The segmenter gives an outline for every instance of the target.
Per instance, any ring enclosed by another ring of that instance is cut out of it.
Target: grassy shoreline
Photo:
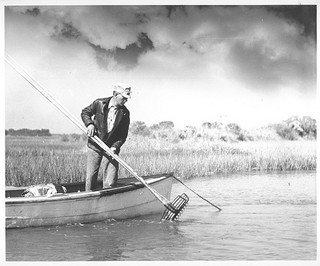
[[[275,171],[316,170],[316,141],[257,141],[232,143],[224,142],[215,142],[201,139],[197,140],[184,140],[177,143],[137,136],[130,136],[123,147],[120,156],[140,175],[145,175],[166,172],[173,172],[177,176],[185,178],[242,172],[261,171]],[[84,181],[86,168],[86,141],[77,141],[63,142],[60,138],[48,137],[32,137],[28,138],[6,137],[5,171],[6,185],[25,186],[34,184],[54,182],[55,183]],[[121,168],[120,177],[130,176],[128,172]]]

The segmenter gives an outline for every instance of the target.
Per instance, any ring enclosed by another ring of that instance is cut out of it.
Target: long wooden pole
[[[85,126],[76,119],[68,110],[51,95],[46,91],[42,85],[38,82],[29,74],[10,56],[7,53],[4,60],[17,72],[30,84],[39,92],[51,103],[79,128],[86,134],[87,132]],[[93,141],[101,147],[106,153],[114,158],[118,162],[147,188],[166,208],[172,212],[178,212],[172,205],[169,200],[149,186],[145,180],[141,177],[126,163],[117,155],[113,153],[113,152],[98,136],[90,137]]]
[[[194,193],[196,195],[208,203],[216,208],[220,211],[222,210],[222,209],[212,203],[208,200],[203,197],[193,190],[186,185],[179,179],[177,177],[173,176],[174,178],[188,189]]]

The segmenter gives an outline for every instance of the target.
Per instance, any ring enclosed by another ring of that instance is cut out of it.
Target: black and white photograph
[[[317,92],[317,1],[148,1],[4,1],[0,2],[2,10],[3,120],[3,167],[2,174],[5,193],[3,255],[3,262],[107,262],[214,263],[228,262],[234,265],[241,263],[291,263],[295,265],[314,265],[318,264],[317,235],[317,120],[319,114]]]

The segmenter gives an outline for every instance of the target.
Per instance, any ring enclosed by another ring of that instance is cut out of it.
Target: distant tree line
[[[5,135],[12,136],[52,136],[49,130],[50,129],[37,129],[31,130],[33,129],[29,129],[23,128],[25,129],[21,129],[15,130],[13,129],[5,130]]]
[[[149,127],[142,121],[136,121],[130,124],[130,133],[134,135],[138,135],[146,137],[165,139],[176,139],[176,141],[193,138],[206,138],[210,140],[219,140],[228,142],[231,141],[251,141],[264,138],[265,139],[271,138],[270,136],[258,137],[260,136],[249,134],[251,133],[243,129],[237,123],[230,123],[225,125],[220,122],[206,122],[202,123],[201,127],[197,128],[193,126],[186,126],[183,130],[175,129],[173,121],[164,121]],[[282,122],[281,123],[273,124],[260,128],[260,133],[269,134],[269,132],[273,132],[275,136],[280,139],[290,140],[307,139],[317,139],[317,129],[316,120],[308,116],[301,117],[293,116]]]
[[[243,129],[236,123],[230,123],[225,125],[220,122],[204,122],[200,127],[188,126],[182,129],[176,129],[174,123],[171,121],[163,121],[159,123],[148,126],[142,121],[135,121],[130,124],[129,134],[139,136],[176,142],[187,139],[206,139],[212,141],[218,140],[228,142],[240,141],[271,140],[280,139],[291,140],[308,139],[313,140],[317,139],[317,129],[316,120],[308,116],[301,117],[293,116],[279,123],[273,124],[260,128],[255,133],[249,132]],[[14,136],[52,136],[48,129],[35,130],[25,129],[14,130],[14,129],[5,130],[5,135]],[[63,142],[76,141],[83,141],[87,140],[87,136],[84,134],[61,134],[60,137]]]
[[[270,126],[274,127],[278,135],[285,139],[292,140],[296,140],[300,138],[315,139],[317,138],[317,127],[316,120],[308,116],[303,116],[305,117],[300,118],[296,116],[293,116],[279,124],[275,124]]]

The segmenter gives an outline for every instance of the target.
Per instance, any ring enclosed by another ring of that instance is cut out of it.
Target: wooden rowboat
[[[162,213],[165,211],[164,205],[140,182],[133,178],[120,178],[116,187],[107,189],[98,189],[94,191],[84,192],[84,182],[65,184],[61,184],[67,189],[67,193],[59,193],[51,196],[27,197],[20,196],[26,187],[6,187],[5,211],[6,215],[6,228],[18,228],[44,226],[61,225],[79,223],[88,223],[100,221],[108,219],[124,219],[153,214]],[[169,199],[171,194],[173,173],[142,177],[154,189]],[[98,186],[103,184],[98,182]]]

